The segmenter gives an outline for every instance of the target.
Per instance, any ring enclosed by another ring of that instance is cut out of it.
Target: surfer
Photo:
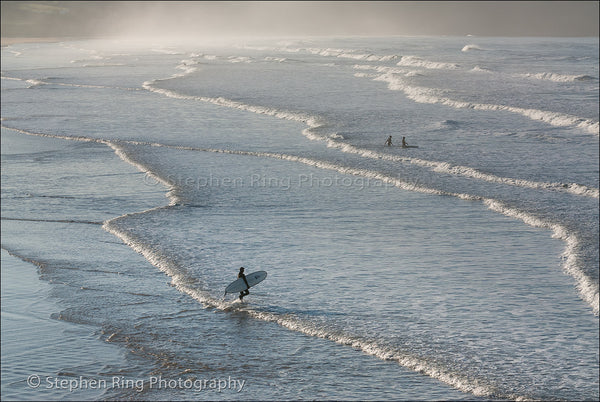
[[[404,135],[402,138],[402,148],[406,148],[408,147],[408,143],[407,145]]]
[[[386,146],[391,147],[392,145],[392,136],[390,135],[386,141],[385,144]]]
[[[239,298],[242,302],[244,296],[248,295],[249,294],[249,290],[247,289],[250,287],[246,279],[246,277],[244,273],[244,267],[241,267],[239,272],[238,274],[238,278],[242,278],[248,288],[244,290],[240,292]]]

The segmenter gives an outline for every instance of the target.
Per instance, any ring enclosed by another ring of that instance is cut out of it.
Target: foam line
[[[107,89],[114,89],[132,91],[143,91],[143,88],[137,88],[121,87],[98,85],[78,84],[66,83],[48,82],[43,80],[33,79],[23,79],[19,78],[2,76],[1,78],[8,80],[21,81],[30,84],[27,88],[29,89],[44,85],[52,85],[68,87],[84,88]]]
[[[26,81],[24,80],[19,78],[4,76],[3,74],[0,78],[3,80],[21,81]]]
[[[429,69],[439,69],[456,70],[460,68],[460,66],[454,63],[437,62],[426,60],[416,56],[403,56],[397,64],[398,66],[417,67]]]
[[[106,140],[89,137],[81,136],[70,136],[66,135],[50,134],[33,132],[15,128],[9,127],[2,125],[1,128],[13,131],[19,133],[27,135],[34,136],[49,138],[62,139],[72,141],[89,142],[93,142],[105,144]]]
[[[43,81],[34,79],[29,79],[25,81],[26,83],[31,84],[26,88],[32,88],[43,85],[46,85],[47,83]]]
[[[45,264],[39,261],[31,259],[22,255],[17,252],[10,249],[3,245],[0,245],[0,248],[5,251],[10,255],[25,262],[29,263],[35,266],[39,269],[43,269],[45,268]]]
[[[587,75],[573,75],[545,72],[541,73],[535,73],[515,74],[514,77],[520,77],[541,80],[546,80],[556,82],[566,82],[585,81],[589,81],[594,80],[594,77]]]
[[[395,54],[387,55],[379,55],[371,53],[365,53],[354,49],[332,48],[302,47],[276,47],[272,48],[268,47],[244,46],[243,48],[248,50],[271,51],[279,52],[298,53],[302,52],[325,57],[332,57],[366,61],[383,62],[398,60],[397,65],[401,66],[418,67],[429,69],[447,69],[454,70],[461,67],[454,63],[449,63],[432,61],[416,56],[410,55],[400,56]]]
[[[63,220],[39,219],[21,218],[1,217],[0,220],[15,221],[39,222],[48,223],[70,223],[83,224],[98,225],[102,225],[104,222],[97,221],[75,220],[71,220],[67,219]]]
[[[479,51],[484,51],[485,49],[475,44],[467,44],[469,45],[465,45],[461,50],[462,52]]]

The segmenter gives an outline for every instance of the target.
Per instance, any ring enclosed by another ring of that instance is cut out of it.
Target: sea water
[[[50,317],[88,329],[98,342],[97,367],[50,357],[13,368],[3,335],[2,393],[18,398],[97,398],[97,388],[103,388],[102,398],[155,399],[598,399],[598,39],[389,37],[385,38],[246,39],[216,46],[199,41],[152,43],[106,40],[14,45],[2,49],[2,239],[3,261],[25,260],[51,287],[56,310]],[[247,272],[267,270],[267,278],[241,302],[222,293],[243,265]],[[56,380],[33,387],[25,380],[32,374]],[[402,138],[417,148],[401,148]],[[393,147],[383,145],[391,134]]]

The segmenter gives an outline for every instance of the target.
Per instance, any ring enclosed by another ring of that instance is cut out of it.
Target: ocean
[[[37,44],[16,44],[2,48],[2,400],[40,399],[223,400],[239,399],[452,400],[598,400],[599,396],[599,206],[599,38],[491,38],[470,37],[429,37],[249,38],[214,44],[192,39],[159,43],[119,40],[84,40]],[[269,276],[241,301],[223,293],[243,265],[247,273],[265,269]],[[43,282],[35,291],[19,283]]]

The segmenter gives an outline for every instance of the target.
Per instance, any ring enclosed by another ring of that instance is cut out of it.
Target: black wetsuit
[[[243,272],[241,272],[238,274],[238,278],[242,278],[248,288],[250,287]],[[249,294],[249,290],[247,289],[240,292],[239,299],[242,300],[244,296],[245,296]]]

